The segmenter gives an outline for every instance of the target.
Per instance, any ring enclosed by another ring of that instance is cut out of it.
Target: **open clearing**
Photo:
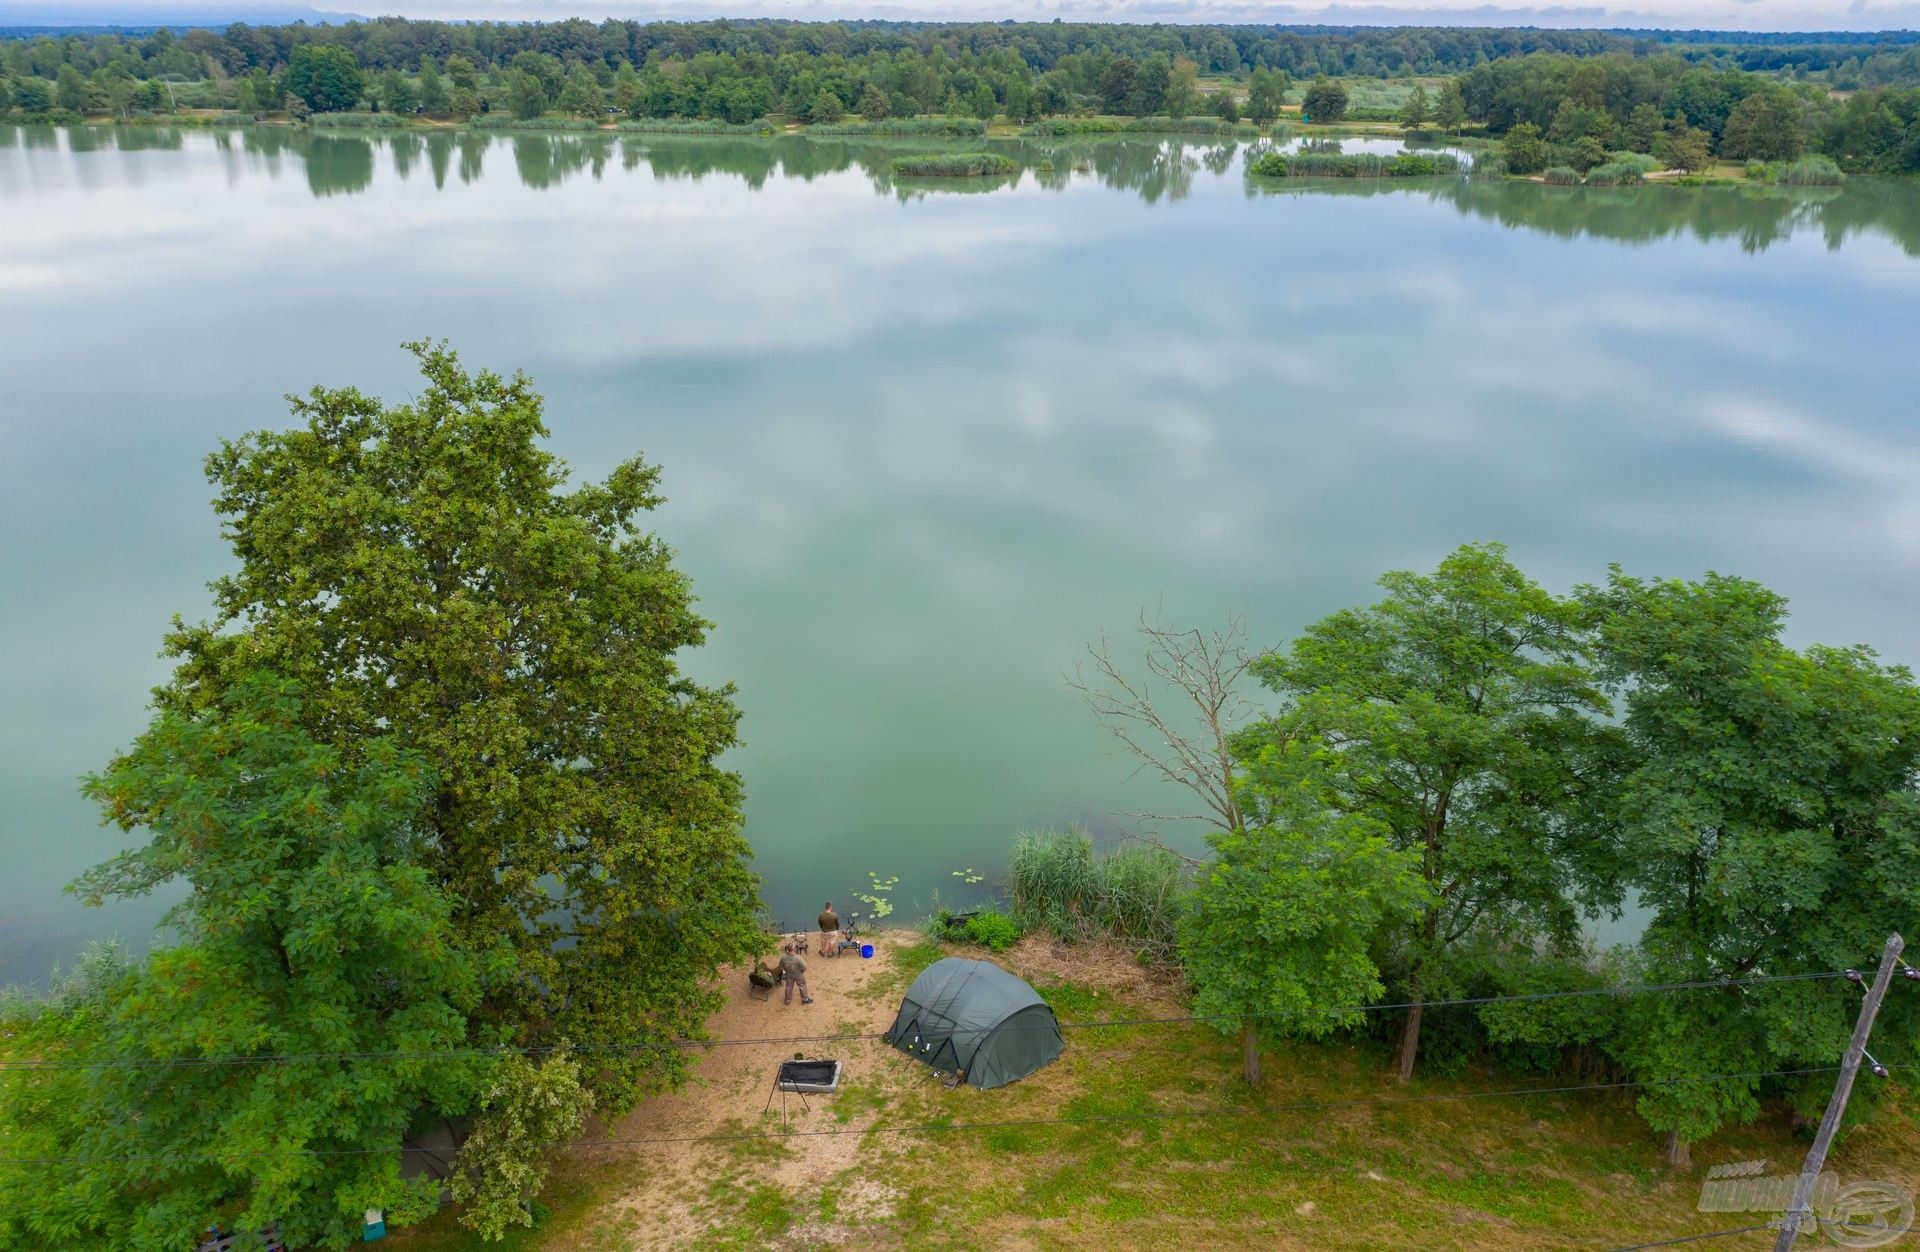
[[[1691,1170],[1666,1168],[1628,1090],[1455,1100],[1468,1092],[1563,1085],[1566,1079],[1478,1070],[1396,1086],[1384,1051],[1367,1044],[1303,1047],[1269,1057],[1257,1096],[1239,1082],[1237,1042],[1196,1024],[1070,1030],[1061,1061],[1000,1091],[945,1090],[920,1066],[874,1040],[823,1045],[785,1041],[790,1036],[884,1031],[910,978],[944,951],[907,933],[882,935],[874,960],[809,958],[813,1006],[747,999],[742,976],[710,1027],[716,1038],[781,1040],[708,1048],[687,1091],[655,1098],[612,1126],[600,1124],[557,1165],[542,1226],[487,1246],[444,1215],[393,1240],[408,1251],[608,1252],[678,1249],[953,1248],[1090,1249],[1169,1245],[1202,1248],[1412,1247],[1473,1249],[1596,1248],[1755,1224],[1763,1215],[1698,1213],[1699,1184],[1713,1164],[1766,1159],[1769,1173],[1792,1171],[1805,1150],[1783,1111],[1697,1146]],[[1178,992],[1119,953],[1068,949],[1029,937],[1001,960],[1040,989],[1065,1023],[1179,1014]],[[1912,1185],[1920,1176],[1920,1136],[1905,1106],[1845,1140],[1831,1162],[1843,1182],[1872,1179]],[[847,1070],[839,1094],[765,1109],[777,1061],[799,1053],[842,1059]],[[1763,1235],[1714,1241],[1733,1249],[1769,1245]],[[1328,1109],[1286,1107],[1340,1101],[1395,1101]],[[653,1146],[592,1140],[683,1139]]]

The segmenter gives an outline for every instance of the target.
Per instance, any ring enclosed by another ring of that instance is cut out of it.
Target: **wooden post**
[[[1827,1153],[1845,1110],[1856,1075],[1862,1061],[1875,1017],[1893,976],[1894,970],[1904,946],[1904,939],[1896,932],[1887,939],[1877,973],[1867,992],[1842,1064],[1835,1088],[1795,1188],[1791,1205],[1785,1213],[1774,1252],[1791,1252],[1803,1218],[1809,1211],[1814,1188],[1822,1171]]]

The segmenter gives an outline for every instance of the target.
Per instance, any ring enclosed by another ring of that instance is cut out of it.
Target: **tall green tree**
[[[1413,1005],[1407,1016],[1399,1050],[1399,1077],[1407,1081],[1415,1066],[1425,998],[1450,994],[1458,985],[1457,948],[1463,941],[1576,943],[1581,904],[1592,910],[1615,907],[1620,897],[1617,839],[1604,800],[1606,781],[1619,769],[1619,735],[1595,719],[1611,707],[1588,670],[1579,631],[1581,608],[1540,589],[1509,562],[1501,545],[1468,545],[1449,555],[1432,575],[1392,572],[1379,580],[1388,596],[1370,608],[1340,611],[1312,626],[1287,648],[1255,661],[1252,672],[1283,701],[1278,713],[1241,736],[1250,788],[1281,792],[1308,786],[1329,809],[1382,822],[1393,847],[1415,852],[1432,902],[1395,937],[1395,953]]]
[[[88,84],[77,68],[70,64],[60,66],[57,77],[55,96],[59,108],[75,113],[85,113],[89,102]]]
[[[449,108],[450,96],[446,79],[438,72],[433,57],[422,57],[419,76],[418,103],[423,112],[433,116],[444,115]]]
[[[1441,87],[1435,106],[1435,120],[1440,127],[1450,132],[1458,132],[1467,120],[1465,102],[1457,80],[1449,78]]]
[[[605,96],[593,74],[583,66],[575,68],[561,91],[557,104],[559,111],[584,118],[599,119],[605,114]]]
[[[353,52],[339,46],[302,44],[295,47],[289,56],[286,84],[287,91],[303,100],[313,112],[347,111],[356,108],[365,92],[365,78]]]
[[[1174,117],[1184,117],[1199,114],[1201,99],[1196,85],[1198,72],[1196,63],[1188,57],[1176,57],[1171,65],[1165,99],[1165,109],[1168,115]]]
[[[1409,129],[1417,129],[1425,125],[1430,113],[1431,103],[1423,85],[1417,83],[1401,110],[1400,121],[1403,127]]]
[[[1800,103],[1786,90],[1759,90],[1744,98],[1729,114],[1721,140],[1721,154],[1732,159],[1756,159],[1768,161],[1792,160],[1800,155],[1805,146]]]
[[[521,120],[531,120],[543,116],[547,110],[550,100],[545,86],[540,78],[530,72],[520,71],[510,71],[504,76],[508,107],[515,117]]]
[[[504,937],[456,933],[453,898],[422,865],[426,833],[415,819],[434,785],[423,761],[383,734],[368,737],[347,754],[315,740],[301,724],[305,709],[292,683],[245,673],[202,709],[166,711],[88,790],[115,825],[150,836],[74,885],[91,902],[145,894],[183,879],[189,894],[168,918],[182,939],[101,985],[84,1003],[51,1006],[24,1026],[14,1039],[20,1053],[55,1062],[128,1058],[132,1065],[23,1071],[0,1085],[0,1133],[13,1157],[89,1157],[85,1166],[0,1161],[0,1246],[105,1247],[163,1252],[213,1223],[257,1231],[274,1221],[290,1245],[343,1248],[358,1240],[366,1208],[382,1208],[399,1225],[437,1209],[437,1183],[400,1179],[402,1134],[422,1111],[459,1115],[475,1108],[495,1061],[455,1050],[496,1043],[501,1032],[470,1026],[468,1014],[512,972],[512,949]],[[199,1057],[260,1057],[252,1064],[194,1064]]]
[[[239,569],[214,583],[215,620],[174,626],[166,645],[179,667],[158,698],[183,713],[215,706],[240,675],[265,664],[309,692],[302,723],[349,756],[386,735],[432,764],[437,779],[415,812],[433,879],[457,901],[455,926],[463,941],[484,948],[505,935],[518,951],[523,977],[490,993],[478,1013],[525,1045],[618,1043],[699,1033],[716,1000],[708,981],[716,968],[758,952],[757,892],[740,829],[740,781],[716,761],[737,739],[731,688],[702,688],[679,673],[675,654],[702,643],[707,629],[668,547],[638,524],[658,502],[658,470],[636,457],[601,481],[569,488],[567,466],[544,449],[543,402],[526,377],[467,371],[445,345],[413,344],[425,385],[411,403],[387,405],[352,388],[318,388],[291,403],[299,425],[226,443],[207,463]],[[685,1072],[684,1049],[638,1049],[599,1056],[589,1075],[600,1109],[615,1115]]]
[[[1246,113],[1249,119],[1258,125],[1268,126],[1279,117],[1284,100],[1285,84],[1284,76],[1270,69],[1263,67],[1253,71],[1249,77]]]
[[[1240,1031],[1245,1079],[1252,1085],[1260,1082],[1260,1048],[1291,1038],[1320,1038],[1360,1020],[1356,1007],[1379,997],[1383,988],[1371,948],[1382,928],[1406,924],[1419,916],[1430,902],[1417,851],[1392,846],[1383,827],[1363,815],[1332,812],[1295,784],[1253,797],[1256,825],[1208,837],[1214,856],[1198,877],[1193,906],[1180,929],[1180,960],[1195,988],[1195,1013],[1215,1018],[1221,1032]]]
[[[1920,913],[1920,794],[1920,691],[1905,668],[1882,665],[1866,648],[1788,648],[1781,640],[1786,603],[1756,583],[1712,574],[1699,582],[1643,581],[1615,572],[1605,587],[1586,589],[1606,678],[1622,692],[1635,765],[1618,788],[1633,889],[1652,916],[1640,945],[1640,975],[1660,982],[1820,972],[1871,964],[1890,930],[1910,931]],[[1668,1133],[1672,1158],[1684,1159],[1687,1144],[1757,1113],[1765,1085],[1757,1079],[1699,1083],[1698,1073],[1757,1073],[1837,1064],[1858,1011],[1859,990],[1837,979],[1636,999],[1620,1054],[1634,1078],[1652,1082],[1638,1103],[1651,1125]],[[1911,1063],[1920,1042],[1920,1013],[1912,996],[1892,996],[1875,1026],[1874,1051],[1886,1063]],[[1787,1093],[1811,1116],[1831,1089],[1830,1074],[1785,1079]],[[1857,1112],[1871,1107],[1877,1093],[1856,1089]]]
[[[1550,150],[1538,127],[1530,122],[1523,122],[1510,129],[1503,140],[1502,151],[1508,167],[1513,173],[1524,174],[1537,172],[1545,168],[1550,158]]]
[[[862,93],[858,105],[858,112],[866,121],[879,121],[891,116],[892,104],[885,91],[876,85],[869,84]]]
[[[1348,92],[1343,85],[1323,75],[1314,80],[1308,87],[1304,95],[1302,107],[1307,120],[1314,123],[1329,124],[1337,122],[1344,117],[1349,101]]]

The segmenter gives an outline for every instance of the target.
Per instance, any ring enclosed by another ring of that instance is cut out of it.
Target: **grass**
[[[601,129],[600,122],[590,119],[549,116],[529,119],[521,119],[490,114],[473,118],[467,125],[475,129],[538,131],[573,131],[578,132],[595,131]]]
[[[936,1250],[1020,1246],[1041,1249],[1098,1249],[1174,1243],[1195,1248],[1372,1247],[1515,1250],[1548,1247],[1606,1247],[1746,1225],[1742,1215],[1697,1212],[1700,1181],[1713,1164],[1766,1159],[1772,1171],[1789,1171],[1805,1150],[1781,1108],[1697,1146],[1692,1171],[1669,1171],[1626,1090],[1447,1100],[1477,1091],[1557,1085],[1552,1077],[1473,1067],[1456,1078],[1419,1077],[1410,1088],[1393,1082],[1388,1045],[1346,1041],[1270,1051],[1265,1084],[1253,1091],[1239,1081],[1237,1041],[1201,1024],[1071,1031],[1062,1059],[1015,1085],[988,1092],[916,1082],[901,1088],[886,1068],[855,1076],[833,1099],[836,1125],[878,1116],[888,1125],[949,1125],[948,1132],[866,1136],[851,1169],[784,1187],[772,1176],[785,1144],[727,1144],[697,1186],[648,1191],[648,1156],[581,1166],[588,1153],[564,1163],[545,1199],[553,1211],[540,1227],[489,1246],[511,1252],[602,1252],[659,1245],[641,1238],[683,1208],[696,1224],[684,1247],[894,1246]],[[1907,1178],[1920,1164],[1920,1125],[1897,1103],[1881,1119],[1847,1135],[1831,1162],[1844,1181]],[[1164,1015],[1166,1004],[1068,977],[1040,979],[1036,986],[1065,1021]],[[395,1237],[396,1248],[476,1252],[483,1246],[445,1218]],[[902,985],[942,951],[922,942],[893,950],[892,982]],[[616,1216],[615,1198],[638,1191],[661,1213]],[[880,1185],[889,1196],[883,1210],[860,1213],[860,1190]],[[981,1125],[1080,1118],[1079,1125]],[[816,1234],[836,1222],[838,1239]]]
[[[1260,129],[1250,122],[1230,123],[1218,117],[1098,117],[1045,119],[1029,125],[1022,134],[1038,138],[1101,134],[1151,134],[1196,135],[1214,137],[1258,137]]]
[[[619,122],[615,129],[622,133],[706,135],[772,135],[779,129],[773,122],[765,118],[744,123],[733,123],[711,119],[665,118],[633,118]]]
[[[895,158],[891,163],[893,175],[905,177],[997,177],[1015,174],[1019,169],[1018,163],[1009,157],[995,153],[974,152],[970,153],[925,154]]]

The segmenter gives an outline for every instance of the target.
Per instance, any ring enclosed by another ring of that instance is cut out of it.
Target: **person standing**
[[[840,921],[830,901],[826,901],[817,921],[822,933],[820,951],[823,956],[837,956],[840,949]]]
[[[796,987],[800,994],[802,1005],[813,1003],[806,980],[807,965],[796,949],[794,944],[785,945],[780,963],[784,983],[783,1004],[791,1005]]]

